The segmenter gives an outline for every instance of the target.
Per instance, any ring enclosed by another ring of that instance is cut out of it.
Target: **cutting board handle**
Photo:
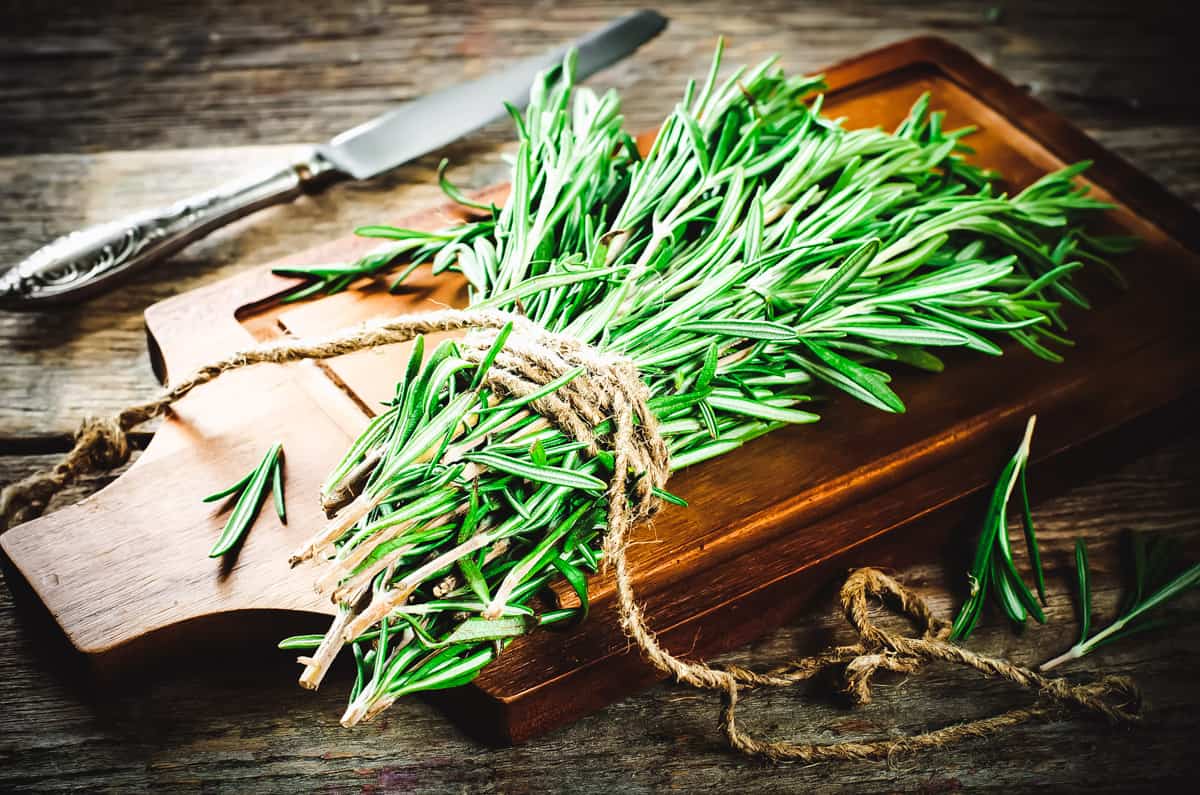
[[[0,537],[4,554],[53,616],[75,649],[100,658],[123,653],[131,645],[200,620],[255,610],[285,610],[332,614],[332,605],[313,590],[313,572],[307,567],[289,568],[287,555],[324,520],[317,500],[300,497],[317,493],[325,469],[348,444],[349,438],[280,365],[263,365],[225,376],[182,399],[155,436],[140,460],[113,483],[77,504],[20,525]],[[282,525],[271,510],[261,511],[241,546],[216,561],[206,556],[227,518],[230,504],[204,503],[200,499],[252,468],[276,440],[285,445],[285,493],[290,496],[288,525]]]

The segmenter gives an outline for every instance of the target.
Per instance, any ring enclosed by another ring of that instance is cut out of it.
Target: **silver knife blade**
[[[443,146],[504,115],[503,101],[522,109],[528,103],[530,86],[538,73],[560,63],[569,49],[565,48],[531,57],[478,79],[440,90],[399,106],[370,121],[339,134],[326,144],[317,147],[317,152],[335,167],[357,179],[370,178]],[[630,54],[665,28],[667,19],[652,10],[640,10],[622,18],[574,43],[578,56],[576,72],[580,80]]]

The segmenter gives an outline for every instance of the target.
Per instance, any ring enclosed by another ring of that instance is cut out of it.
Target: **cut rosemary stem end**
[[[518,139],[506,206],[433,234],[378,226],[358,231],[387,240],[386,247],[351,265],[290,270],[312,279],[305,293],[330,292],[404,262],[460,273],[469,284],[471,307],[514,311],[543,328],[631,360],[646,383],[673,470],[714,458],[780,426],[818,420],[805,406],[817,395],[837,390],[885,411],[902,413],[905,404],[890,386],[890,368],[908,366],[937,373],[941,348],[963,348],[997,356],[1005,339],[1051,361],[1065,340],[1064,305],[1088,306],[1073,280],[1080,267],[1101,262],[1127,244],[1085,235],[1080,219],[1105,207],[1074,181],[1086,163],[1046,176],[1014,196],[998,191],[992,175],[966,161],[965,130],[949,131],[924,96],[896,131],[849,130],[821,114],[820,78],[788,76],[771,60],[720,79],[720,49],[704,82],[689,84],[644,157],[623,127],[618,97],[573,86],[574,55],[535,82],[526,112],[513,115]],[[335,518],[296,553],[294,561],[317,559],[320,588],[340,604],[338,617],[305,665],[302,683],[315,688],[338,650],[349,645],[357,673],[344,723],[367,719],[406,694],[467,683],[520,634],[587,615],[587,576],[597,571],[606,525],[603,491],[615,464],[609,449],[597,452],[539,416],[539,402],[516,400],[489,379],[501,346],[482,352],[470,338],[441,343],[427,355],[421,339],[397,381],[395,395],[333,468],[321,493]],[[578,373],[562,372],[538,400],[552,401]],[[612,424],[598,415],[587,420],[602,440]],[[575,596],[562,602],[549,586],[565,581]],[[490,636],[475,634],[480,620],[498,623]]]
[[[272,492],[276,512],[281,522],[286,523],[286,511],[284,501],[282,479],[282,444],[276,443],[271,447],[257,466],[233,485],[204,498],[203,502],[212,502],[236,494],[238,495],[232,511],[219,537],[208,554],[211,559],[223,556],[240,543],[257,516],[268,490]]]

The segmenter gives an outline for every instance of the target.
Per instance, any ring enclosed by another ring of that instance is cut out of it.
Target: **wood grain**
[[[18,0],[3,0],[0,56],[18,68],[0,69],[0,187],[0,263],[16,261],[56,235],[139,207],[156,206],[267,160],[277,145],[280,162],[294,149],[289,144],[324,138],[401,100],[570,37],[631,7],[603,2],[543,3],[531,17],[520,3],[441,3],[426,10],[366,6],[337,10],[315,0],[293,3],[285,21],[266,3],[114,2],[32,13]],[[619,88],[632,129],[652,129],[675,102],[685,79],[705,72],[717,30],[728,35],[730,64],[778,53],[789,70],[814,70],[861,51],[924,32],[941,34],[962,45],[1192,203],[1200,200],[1200,139],[1194,133],[1200,113],[1196,59],[1182,34],[1185,4],[1166,2],[953,2],[930,4],[748,2],[731,18],[720,0],[659,6],[673,20],[668,32],[632,58],[592,78],[590,86]],[[294,205],[267,210],[188,249],[162,274],[144,274],[124,289],[88,303],[88,312],[69,316],[0,314],[0,344],[8,353],[0,367],[0,441],[38,439],[41,449],[65,449],[82,413],[109,413],[152,392],[138,312],[158,300],[335,237],[356,224],[378,222],[382,200],[402,214],[425,206],[436,196],[429,177],[443,155],[458,167],[451,174],[469,187],[481,187],[505,178],[499,153],[511,137],[501,123],[365,185],[345,184]]]
[[[0,682],[0,774],[3,788],[231,790],[612,790],[734,788],[740,791],[948,789],[991,786],[1107,789],[1174,782],[1197,771],[1190,743],[1197,729],[1195,598],[1180,604],[1181,632],[1160,633],[1079,663],[1080,673],[1136,670],[1151,696],[1149,726],[1119,737],[1092,723],[1032,727],[997,743],[971,744],[937,757],[827,770],[793,767],[767,771],[725,754],[714,735],[710,699],[663,685],[517,751],[486,750],[461,736],[421,701],[366,731],[345,734],[334,723],[342,697],[332,688],[315,697],[295,691],[290,663],[222,673],[181,671],[100,698],[75,686],[38,653],[3,593],[0,621],[5,676]],[[53,235],[142,206],[156,205],[303,142],[324,136],[397,100],[577,33],[627,7],[597,3],[503,3],[331,9],[325,3],[291,3],[285,17],[272,2],[96,3],[86,5],[0,3],[0,246],[0,262],[17,260]],[[911,34],[938,33],[961,43],[1193,204],[1200,200],[1200,97],[1185,4],[1153,2],[741,3],[736,15],[714,1],[658,5],[674,22],[665,38],[591,83],[621,87],[633,122],[650,127],[674,99],[684,79],[703,71],[717,29],[730,34],[734,60],[779,51],[790,68],[810,69]],[[368,186],[344,185],[314,200],[255,217],[187,251],[166,278],[149,276],[73,315],[0,316],[0,482],[42,466],[66,446],[80,415],[107,412],[154,392],[139,313],[154,301],[336,236],[357,222],[378,221],[381,202],[412,210],[432,198],[427,179],[442,153],[455,160],[459,180],[477,188],[503,175],[498,151],[507,134],[498,126]],[[1200,436],[1181,430],[1176,443],[1037,510],[1055,567],[1068,565],[1075,528],[1084,528],[1101,545],[1120,526],[1190,532],[1199,524]],[[953,713],[977,714],[1014,705],[1014,694],[950,672],[929,682],[943,688],[936,699],[918,683],[898,683],[886,702],[850,714],[821,698],[801,710],[790,693],[756,700],[756,726],[790,735],[800,717],[813,739],[939,724]],[[1066,596],[1069,577],[1059,574],[1051,626],[1016,637],[992,617],[973,647],[1035,661],[1063,649],[1074,629]],[[836,622],[828,599],[771,638],[730,658],[743,664],[779,660],[825,641]],[[902,572],[946,610],[960,602],[965,553]],[[1093,552],[1097,567],[1115,569],[1115,547]],[[96,163],[127,176],[93,176]],[[1107,599],[1115,599],[1111,575],[1101,575]]]
[[[1031,412],[1044,419],[1035,461],[1056,457],[1053,472],[1072,471],[1058,459],[1200,387],[1200,355],[1186,297],[1200,281],[1200,261],[1171,236],[1191,238],[1200,221],[1190,211],[962,51],[936,38],[922,37],[865,54],[828,69],[825,109],[853,126],[895,127],[920,95],[929,93],[951,128],[972,125],[976,163],[1004,174],[1015,191],[1068,162],[1095,160],[1089,176],[1097,195],[1115,203],[1103,222],[1141,240],[1136,261],[1126,261],[1127,288],[1092,291],[1093,311],[1069,316],[1076,347],[1065,365],[1032,361],[1022,350],[998,359],[953,355],[945,375],[897,372],[894,385],[910,407],[901,419],[836,394],[823,404],[819,433],[802,426],[784,429],[672,478],[672,488],[691,505],[666,510],[635,533],[629,556],[634,586],[650,626],[673,652],[707,656],[735,648],[778,626],[847,566],[917,560],[937,552],[939,538],[971,509]],[[236,554],[198,566],[223,521],[218,510],[177,495],[213,492],[275,442],[285,446],[290,493],[311,494],[375,405],[388,396],[405,359],[391,346],[320,365],[266,366],[231,374],[177,402],[133,471],[85,502],[10,530],[0,544],[16,571],[76,648],[103,670],[179,653],[181,645],[250,639],[280,611],[329,612],[332,604],[313,593],[311,567],[288,571],[284,559],[323,522],[316,501],[301,499],[288,526],[251,532]],[[446,704],[482,737],[520,743],[624,697],[659,674],[638,658],[619,626],[611,580],[601,575],[589,581],[590,616],[581,626],[523,637]],[[401,293],[359,289],[294,308],[271,303],[291,282],[264,266],[151,306],[145,315],[158,371],[172,379],[261,338],[281,337],[279,326],[305,334],[338,330],[366,318],[424,311],[463,303],[462,282],[423,271]],[[291,257],[302,262],[351,261],[374,244],[351,236]],[[462,210],[445,205],[398,221],[401,226],[432,230],[446,225]]]
[[[880,792],[1043,787],[1109,789],[1178,784],[1197,769],[1191,744],[1200,689],[1191,657],[1200,646],[1200,595],[1194,594],[1170,607],[1176,628],[1110,647],[1066,671],[1085,678],[1099,671],[1135,675],[1147,694],[1145,726],[1116,732],[1093,721],[1032,725],[997,741],[967,744],[934,756],[896,759],[892,764],[765,768],[728,755],[715,732],[715,698],[665,683],[518,749],[490,749],[465,736],[433,705],[413,699],[376,722],[348,732],[336,725],[350,671],[337,669],[328,686],[314,695],[295,688],[290,656],[243,665],[180,666],[135,687],[91,692],[56,667],[58,661],[32,644],[27,625],[15,623],[11,600],[6,589],[0,591],[0,640],[6,675],[0,679],[1,771],[7,788],[291,792],[321,788],[337,792],[572,791],[581,793],[683,791],[736,787],[739,792],[828,791]],[[1087,538],[1096,573],[1096,613],[1108,616],[1119,595],[1119,529],[1184,533],[1195,549],[1200,536],[1200,424],[1182,427],[1175,441],[1035,508],[1052,597],[1046,626],[1014,634],[996,611],[989,611],[970,646],[1027,663],[1038,663],[1070,645],[1077,627],[1070,594],[1071,546],[1078,535]],[[927,728],[1016,706],[1025,696],[953,668],[938,667],[914,678],[881,680],[876,703],[852,712],[830,696],[827,682],[794,692],[772,692],[747,698],[743,711],[749,726],[775,736],[827,741]],[[849,637],[829,591],[796,621],[754,645],[720,659],[743,665],[768,665]],[[950,565],[935,561],[905,569],[900,576],[929,597],[934,609],[946,616],[960,603],[969,542],[964,538]],[[0,458],[0,479],[21,476],[51,459],[43,457]]]

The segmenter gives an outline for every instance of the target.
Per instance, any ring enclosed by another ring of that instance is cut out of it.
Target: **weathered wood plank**
[[[394,103],[563,41],[628,9],[628,4],[604,2],[542,3],[534,14],[519,0],[479,4],[458,0],[436,4],[359,4],[336,8],[315,0],[289,3],[289,14],[277,14],[269,3],[208,3],[201,13],[188,1],[122,3],[107,1],[41,14],[11,3],[0,33],[0,54],[23,67],[0,76],[0,101],[9,113],[0,137],[0,153],[96,151],[113,148],[204,147],[319,139],[343,129],[349,113],[364,119]],[[1178,3],[1013,2],[993,5],[965,0],[932,4],[793,2],[778,0],[741,4],[735,14],[720,1],[658,4],[672,20],[670,34],[596,81],[600,85],[618,85],[631,92],[631,118],[641,125],[651,125],[679,92],[679,77],[701,72],[717,33],[729,36],[731,59],[743,60],[778,51],[791,69],[815,69],[843,57],[911,35],[933,32],[953,38],[1043,97],[1070,102],[1093,117],[1187,118],[1199,101],[1178,71],[1194,71],[1194,60],[1181,30],[1187,10]]]
[[[1194,775],[1200,692],[1193,656],[1200,647],[1200,603],[1194,594],[1171,609],[1179,628],[1118,644],[1068,670],[1082,678],[1100,671],[1135,674],[1147,692],[1147,724],[1120,734],[1092,721],[1032,726],[994,740],[886,765],[763,768],[727,754],[715,733],[714,698],[664,684],[521,749],[481,749],[424,702],[410,701],[374,724],[348,733],[335,724],[347,684],[344,674],[316,695],[298,691],[290,663],[161,672],[147,680],[101,691],[58,670],[60,659],[37,646],[3,587],[0,602],[0,789],[411,790],[685,790],[771,791],[1069,787],[1100,789],[1150,787]],[[320,139],[400,101],[570,38],[625,9],[600,1],[525,3],[357,4],[243,2],[105,2],[40,7],[0,0],[0,263],[13,262],[56,234],[187,193],[294,151],[295,142]],[[1183,3],[1005,2],[890,3],[752,2],[736,6],[708,0],[657,6],[674,20],[668,34],[591,83],[621,88],[631,126],[649,129],[673,103],[685,78],[703,72],[717,31],[730,35],[729,63],[779,52],[791,69],[810,69],[913,34],[937,33],[962,44],[1192,203],[1200,203],[1200,75]],[[501,123],[369,185],[351,185],[244,221],[177,256],[167,278],[147,276],[77,312],[0,317],[0,483],[53,463],[41,450],[65,449],[80,415],[108,412],[154,392],[139,312],[154,301],[339,234],[354,225],[429,203],[431,171],[443,153],[460,166],[456,175],[469,186],[488,184],[503,175],[498,153],[509,133]],[[1200,436],[1193,428],[1171,445],[1037,509],[1050,578],[1050,624],[1015,635],[992,613],[971,647],[1033,663],[1069,646],[1075,630],[1070,594],[1072,539],[1087,535],[1098,576],[1097,609],[1104,615],[1118,598],[1118,529],[1183,531],[1195,546],[1200,525]],[[743,713],[747,725],[774,735],[829,740],[932,726],[1011,707],[1018,699],[963,672],[939,668],[928,675],[886,684],[871,707],[847,712],[821,688],[752,696]],[[727,659],[746,665],[778,661],[846,636],[829,593],[792,626]],[[901,574],[946,614],[961,601],[967,541],[961,550]],[[102,480],[62,495],[73,501]]]
[[[138,30],[128,24],[129,14],[10,15],[15,24],[0,27],[0,57],[21,63],[21,69],[0,71],[0,106],[7,120],[0,135],[0,167],[0,263],[17,261],[53,236],[139,208],[155,206],[298,152],[293,142],[320,139],[399,101],[570,37],[620,12],[604,2],[553,7],[527,23],[521,4],[449,5],[435,12],[410,5],[378,10],[294,9],[285,25],[253,5],[213,10],[198,27],[181,3],[140,8]],[[777,2],[751,5],[735,17],[717,13],[718,3],[664,6],[673,21],[668,34],[592,81],[597,88],[619,87],[632,128],[651,128],[673,104],[685,79],[704,73],[718,26],[729,38],[729,65],[778,52],[789,69],[813,69],[904,36],[936,31],[971,49],[1189,200],[1200,201],[1200,137],[1194,135],[1200,104],[1193,89],[1194,63],[1178,37],[1172,11],[1139,4],[1097,11],[1092,4],[1012,4],[993,21],[986,6],[965,1],[924,8],[872,2],[853,9]],[[0,361],[0,441],[34,437],[61,449],[84,413],[108,413],[155,391],[146,361],[139,311],[154,301],[344,233],[351,226],[429,204],[431,172],[442,155],[461,165],[456,174],[468,187],[488,184],[504,177],[498,152],[510,135],[503,122],[369,184],[338,186],[320,196],[256,215],[190,248],[158,274],[145,274],[122,290],[90,302],[84,312],[23,315],[0,312],[0,344],[11,354]],[[148,146],[163,151],[115,151]]]
[[[1117,644],[1065,670],[1084,680],[1102,672],[1132,674],[1146,690],[1147,720],[1142,728],[1114,730],[1092,719],[1025,727],[998,740],[971,743],[931,756],[896,759],[893,764],[766,768],[729,755],[715,732],[715,697],[663,684],[554,734],[513,750],[481,747],[449,724],[432,705],[414,700],[397,707],[376,722],[349,732],[336,725],[347,684],[344,670],[316,695],[297,689],[288,661],[239,667],[236,656],[219,669],[166,671],[99,693],[53,669],[55,658],[39,656],[4,589],[0,593],[0,654],[6,674],[0,683],[0,774],[5,786],[44,790],[71,787],[285,791],[329,789],[540,791],[563,788],[583,792],[724,788],[743,792],[850,789],[868,791],[1047,785],[1118,787],[1170,782],[1196,768],[1188,739],[1199,727],[1200,688],[1190,656],[1200,644],[1200,595],[1194,594],[1167,609],[1178,621],[1174,629]],[[1170,446],[1044,504],[1035,511],[1049,573],[1049,624],[1017,634],[992,612],[969,647],[1033,665],[1071,644],[1076,627],[1070,588],[1071,546],[1076,535],[1088,538],[1097,577],[1097,615],[1108,616],[1120,595],[1116,528],[1175,530],[1200,543],[1200,435],[1194,430]],[[742,713],[746,726],[765,733],[823,742],[922,729],[1010,708],[1025,698],[1011,687],[983,682],[975,674],[939,665],[923,675],[880,680],[875,704],[852,711],[830,695],[828,683],[746,697]],[[759,666],[851,638],[829,592],[793,625],[726,660]],[[935,610],[947,616],[961,601],[961,568],[932,564],[906,570],[903,579],[926,594]],[[0,457],[0,479],[17,476],[50,460],[45,457]]]
[[[108,414],[155,393],[158,385],[150,369],[141,312],[151,303],[237,272],[246,265],[272,260],[345,234],[356,225],[377,222],[444,201],[429,164],[410,165],[368,185],[341,184],[323,194],[256,214],[218,232],[122,288],[105,294],[74,311],[23,313],[0,312],[0,344],[7,353],[0,364],[0,440],[33,437],[55,440],[61,448],[84,414]],[[13,208],[0,214],[0,261],[18,258],[49,238],[77,226],[100,222],[128,211],[160,204],[272,162],[284,162],[300,150],[296,145],[154,152],[115,152],[84,156],[48,155],[0,159],[0,200]],[[495,157],[472,170],[478,180],[500,181],[503,164]]]

